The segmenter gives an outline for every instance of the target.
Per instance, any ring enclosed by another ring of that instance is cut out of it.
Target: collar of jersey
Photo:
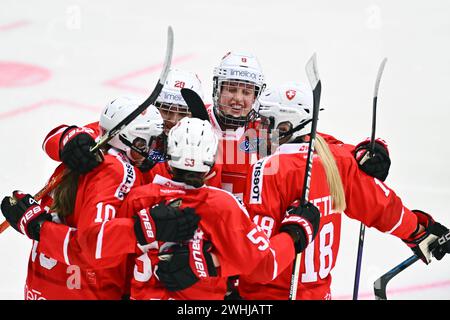
[[[173,187],[183,189],[198,189],[194,187],[186,184],[182,182],[172,181],[174,180],[169,179],[158,174],[156,174],[152,182],[152,183],[160,185],[165,186]],[[204,187],[204,186],[205,185],[201,186]]]
[[[309,152],[308,151],[309,143],[305,142],[303,143],[286,143],[280,146],[276,149],[276,153],[283,154],[305,153]]]
[[[112,155],[121,159],[125,162],[127,163],[131,163],[129,158],[120,150],[116,149],[113,147],[112,147],[108,149],[107,154],[108,154]]]

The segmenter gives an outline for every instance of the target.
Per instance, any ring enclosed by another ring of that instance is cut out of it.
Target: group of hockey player
[[[312,117],[313,95],[309,85],[295,82],[266,86],[262,69],[256,57],[252,54],[232,52],[226,54],[214,70],[212,104],[207,106],[208,120],[192,118],[189,107],[179,91],[183,88],[191,89],[203,98],[201,83],[195,73],[172,69],[157,100],[123,129],[100,152],[90,152],[97,138],[111,130],[141,104],[135,97],[122,96],[108,103],[101,113],[99,121],[84,126],[62,125],[50,131],[43,142],[43,148],[49,157],[60,162],[52,177],[64,173],[64,178],[53,191],[37,201],[29,194],[17,191],[2,200],[1,211],[12,227],[33,240],[25,287],[25,299],[288,299],[293,262],[297,254],[301,253],[297,299],[331,299],[331,274],[339,249],[342,214],[401,239],[427,264],[433,256],[439,260],[450,251],[449,229],[435,221],[427,212],[407,209],[391,188],[384,184],[390,165],[389,151],[383,140],[377,139],[373,151],[367,139],[354,147],[327,134],[317,133],[308,204],[299,203],[303,185]]]

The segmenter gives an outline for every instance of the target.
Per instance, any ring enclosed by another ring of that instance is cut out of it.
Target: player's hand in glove
[[[102,160],[101,152],[93,153],[89,149],[95,145],[95,139],[89,134],[89,130],[82,127],[72,126],[67,128],[60,138],[60,157],[64,164],[65,164],[73,171],[82,174],[89,172],[99,165]]]
[[[52,221],[51,215],[46,212],[30,194],[26,194],[19,191],[13,191],[13,197],[4,197],[1,204],[1,210],[5,218],[14,229],[27,236],[31,239],[39,241],[40,239],[40,232],[42,224],[46,221]]]
[[[370,146],[370,140],[368,137],[366,140],[356,145],[354,155],[360,169],[367,174],[380,180],[383,181],[387,178],[391,162],[389,155],[388,147],[386,142],[379,138],[376,139],[374,145],[374,152],[371,151]]]
[[[217,276],[217,271],[210,252],[211,248],[211,243],[198,239],[191,240],[186,244],[178,244],[171,246],[167,252],[163,252],[159,254],[160,261],[155,272],[157,277],[169,291],[178,291],[190,287],[203,278],[212,277]]]
[[[149,209],[144,209],[138,212],[134,217],[135,221],[134,228],[137,240],[140,245],[146,245],[155,241],[174,242],[188,240],[192,238],[200,220],[200,217],[196,214],[194,209],[190,208],[181,209],[170,205],[167,205],[162,202]]]
[[[138,168],[141,172],[146,173],[152,169],[157,163],[153,159],[149,158],[145,158],[138,166]]]
[[[431,263],[431,254],[438,260],[441,260],[445,254],[450,253],[450,232],[448,228],[435,221],[429,214],[419,210],[412,210],[416,215],[418,219],[418,229],[411,235],[409,239],[405,239],[404,241],[413,251],[413,252],[427,264]],[[419,227],[423,225],[423,228]],[[424,228],[421,232],[420,230]]]
[[[287,232],[292,238],[294,242],[296,253],[302,252],[314,239],[318,232],[320,221],[320,212],[318,208],[309,202],[304,205],[297,206],[293,206],[288,209],[288,213],[282,221],[281,223],[280,232]]]

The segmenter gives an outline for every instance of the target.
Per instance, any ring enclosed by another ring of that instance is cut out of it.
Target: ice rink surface
[[[19,188],[33,194],[42,188],[57,163],[45,157],[40,145],[46,133],[57,124],[83,124],[97,120],[99,112],[106,103],[121,93],[132,93],[145,97],[156,83],[164,55],[167,25],[174,28],[175,42],[173,66],[197,72],[203,83],[206,100],[211,101],[212,71],[225,53],[231,50],[251,51],[259,57],[269,85],[289,80],[306,81],[304,66],[308,58],[316,51],[322,83],[321,105],[327,110],[321,112],[318,129],[353,144],[370,135],[373,90],[377,69],[383,57],[389,57],[379,90],[377,134],[389,142],[392,162],[391,171],[386,183],[395,190],[409,208],[419,208],[432,214],[436,220],[450,227],[449,201],[450,197],[450,152],[447,145],[450,117],[450,4],[447,0],[437,1],[297,1],[230,0],[226,1],[86,1],[46,1],[1,0],[0,7],[0,143],[2,147],[0,162],[0,193],[2,197]],[[419,262],[404,271],[388,285],[389,299],[450,299],[450,260],[448,256],[427,266]],[[411,251],[397,238],[366,228],[360,295],[362,299],[373,299],[372,283],[378,277],[411,255]],[[27,263],[32,242],[10,228],[0,235],[0,299],[22,299]],[[339,256],[333,274],[333,299],[351,299],[360,222],[344,217]]]

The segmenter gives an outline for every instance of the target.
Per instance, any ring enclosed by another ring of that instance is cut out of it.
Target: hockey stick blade
[[[193,90],[186,88],[182,88],[181,90],[181,94],[183,98],[188,106],[189,110],[194,118],[197,118],[203,120],[210,121],[209,116],[204,103],[199,95]]]
[[[130,123],[149,106],[155,102],[159,95],[167,78],[170,68],[172,59],[174,38],[172,27],[169,25],[168,30],[167,44],[165,58],[162,70],[158,81],[155,87],[149,97],[131,113],[120,122],[111,130],[100,138],[96,145],[89,150],[92,152],[96,152],[101,147],[108,142]],[[63,173],[61,173],[57,176],[36,194],[35,197],[38,201],[45,195],[54,189],[65,177]],[[9,223],[5,221],[0,224],[0,234],[9,227]]]
[[[321,84],[317,66],[316,54],[314,54],[308,61],[305,68],[310,84],[313,89],[313,111],[311,129],[308,153],[307,162],[306,166],[301,199],[301,203],[304,204],[308,202],[309,198],[312,164],[315,141],[317,128],[318,116],[320,108]],[[293,269],[291,277],[289,296],[289,300],[296,300],[299,275],[301,258],[301,253],[297,254],[293,264]]]
[[[404,270],[419,260],[419,256],[413,255],[383,275],[374,282],[374,292],[376,300],[387,300],[386,291],[387,285],[390,280]]]
[[[380,81],[388,58],[384,58],[381,63],[379,67],[375,84],[373,98],[373,108],[372,123],[371,142],[371,146],[372,154],[374,151],[375,138],[376,126],[376,120],[377,102],[379,87]]]
[[[173,31],[170,25],[168,31],[166,54],[164,64],[158,81],[155,87],[149,97],[131,113],[121,121],[113,128],[107,133],[100,138],[96,145],[91,148],[90,152],[95,152],[102,146],[108,142],[121,131],[125,127],[130,123],[149,106],[155,102],[159,95],[167,78],[170,69],[173,52],[173,44],[174,40]]]

